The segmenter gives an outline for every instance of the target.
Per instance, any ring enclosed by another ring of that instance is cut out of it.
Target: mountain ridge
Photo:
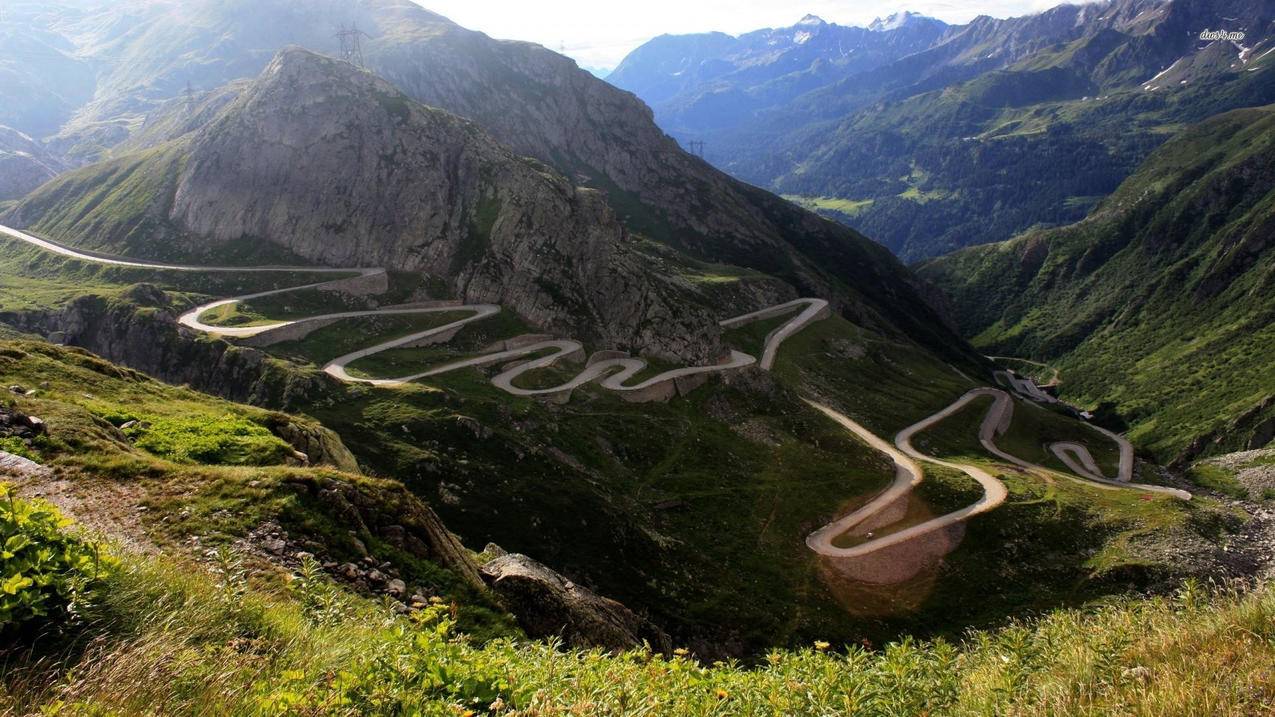
[[[1112,192],[1156,146],[1182,126],[1218,112],[1275,101],[1271,43],[1275,41],[1275,4],[1265,0],[1109,0],[1100,3],[1060,6],[1035,15],[1005,19],[983,17],[949,29],[922,48],[831,82],[817,82],[783,101],[739,111],[729,106],[698,114],[691,106],[649,95],[662,125],[681,141],[706,141],[708,157],[735,176],[793,197],[877,239],[911,262],[969,245],[1005,239],[1036,224],[1059,225],[1081,220],[1097,198]],[[1205,29],[1221,27],[1248,33],[1243,45],[1197,39]],[[729,94],[708,81],[683,92],[687,98]],[[644,85],[620,72],[610,80],[644,93]],[[1164,82],[1153,87],[1144,84],[1159,73]],[[1061,161],[1073,164],[1064,172],[1052,171]]]
[[[694,284],[656,270],[651,259],[633,250],[628,235],[595,192],[579,190],[543,166],[516,158],[472,123],[412,102],[383,80],[299,48],[284,49],[257,79],[194,134],[71,174],[34,193],[8,214],[16,223],[31,223],[94,248],[161,259],[215,255],[255,237],[293,256],[328,266],[382,266],[444,278],[457,297],[473,302],[504,303],[535,324],[569,334],[580,330],[614,348],[644,349],[663,356],[708,360],[716,356],[714,322]],[[120,182],[121,172],[145,181],[124,183],[89,217],[78,212],[82,189]]]
[[[193,130],[220,104],[231,100],[245,68],[287,36],[302,39],[311,50],[336,50],[322,18],[354,22],[369,35],[362,48],[368,67],[416,101],[474,121],[517,154],[535,157],[579,185],[600,190],[628,230],[709,264],[729,264],[775,276],[803,295],[828,297],[841,312],[880,328],[913,337],[928,348],[962,362],[980,360],[961,347],[920,297],[921,287],[901,263],[861,235],[733,179],[687,153],[653,123],[650,110],[635,97],[589,75],[570,60],[530,43],[494,40],[463,28],[406,0],[370,0],[356,7],[324,0],[306,0],[314,14],[296,17],[291,3],[275,0],[255,4],[250,16],[211,0],[182,3],[180,15],[164,2],[150,7],[128,36],[112,39],[111,53],[136,59],[136,68],[157,68],[163,78],[143,80],[130,65],[112,65],[95,101],[62,131],[64,139],[91,146],[98,130],[78,136],[78,127],[123,129],[98,156],[112,156]],[[195,64],[183,58],[189,44],[214,32],[226,41],[197,46],[202,60]],[[198,92],[186,102],[183,67],[194,67],[204,75],[193,80]],[[167,37],[165,42],[137,45],[135,37]],[[177,96],[155,97],[155,86]],[[167,31],[179,18],[186,24]],[[114,18],[109,7],[101,17]]]
[[[1129,424],[1134,439],[1162,460],[1180,463],[1227,448],[1260,448],[1275,436],[1275,386],[1263,351],[1275,322],[1271,238],[1274,227],[1275,106],[1227,112],[1183,131],[1152,154],[1146,163],[1084,221],[1068,227],[1030,232],[1009,242],[967,249],[922,265],[921,273],[947,291],[963,317],[963,330],[986,352],[1031,357],[1057,364],[1063,375],[1062,393],[1093,407],[1103,402]]]

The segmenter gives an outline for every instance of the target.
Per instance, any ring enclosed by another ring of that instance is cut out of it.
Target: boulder
[[[600,648],[617,651],[634,648],[648,642],[653,649],[666,652],[672,648],[668,636],[656,626],[618,602],[598,595],[525,555],[507,554],[496,558],[481,568],[482,575],[531,638],[560,637],[566,645],[578,648]]]
[[[402,599],[407,594],[407,587],[404,581],[397,578],[395,578],[388,581],[386,588],[387,593],[396,598]]]

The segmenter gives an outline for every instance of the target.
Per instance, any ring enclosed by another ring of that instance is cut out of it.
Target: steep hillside
[[[0,201],[17,199],[50,180],[66,169],[64,162],[50,153],[41,145],[26,135],[8,127],[0,126]]]
[[[224,264],[255,257],[294,257],[328,266],[377,266],[436,277],[451,296],[473,303],[501,303],[542,329],[597,339],[601,345],[708,362],[720,355],[715,315],[697,284],[657,266],[658,258],[641,252],[596,192],[578,189],[542,165],[517,158],[469,122],[412,102],[388,84],[347,65],[297,49],[281,53],[261,77],[194,134],[67,175],[36,192],[11,212],[10,219],[92,248],[157,259],[200,257]],[[761,283],[758,292],[782,290]]]
[[[1033,232],[1005,243],[965,250],[923,265],[921,273],[947,290],[956,304],[966,332],[985,352],[1045,359],[1062,370],[1064,396],[1091,406],[1107,401],[1131,428],[1130,436],[1161,459],[1188,458],[1206,451],[1262,447],[1275,435],[1275,377],[1269,355],[1275,328],[1275,175],[1275,109],[1268,107],[1226,113],[1185,131],[1160,149],[1084,222],[1063,229]]]
[[[1275,6],[1267,0],[1110,0],[1106,2],[1062,6],[1037,15],[1003,20],[986,17],[949,29],[931,45],[909,55],[817,87],[764,111],[716,113],[711,124],[693,125],[677,116],[660,119],[681,140],[706,140],[708,158],[735,175],[780,192],[864,231],[911,261],[965,246],[1005,239],[1036,224],[1061,224],[1082,219],[1098,199],[1114,190],[1155,147],[1184,125],[1223,111],[1275,102],[1275,55],[1271,55]],[[1243,33],[1243,41],[1200,39],[1204,30]],[[718,86],[708,81],[685,92],[692,96],[710,95]]]

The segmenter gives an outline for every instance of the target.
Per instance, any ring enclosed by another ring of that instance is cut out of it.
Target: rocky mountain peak
[[[919,20],[929,20],[931,19],[919,13],[915,13],[910,11],[895,12],[885,18],[878,17],[870,24],[867,29],[874,32],[886,32],[899,29],[912,22]]]

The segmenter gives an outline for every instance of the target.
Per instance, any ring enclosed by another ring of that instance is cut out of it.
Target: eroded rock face
[[[8,127],[0,126],[0,201],[19,198],[48,181],[66,169],[66,163],[28,136]]]
[[[551,569],[524,555],[504,553],[481,567],[482,576],[514,615],[523,629],[533,638],[560,637],[568,646],[580,648],[601,648],[618,651],[639,647],[645,642],[655,650],[666,652],[672,648],[668,636],[657,627],[618,602],[598,595],[574,583]]]
[[[381,266],[448,278],[456,295],[468,302],[500,304],[547,331],[599,340],[603,345],[698,361],[712,361],[721,355],[715,317],[695,296],[694,286],[659,269],[650,258],[634,250],[631,239],[598,193],[578,188],[542,164],[519,158],[476,126],[447,113],[414,103],[386,82],[341,63],[295,48],[282,51],[255,82],[191,140],[188,158],[178,179],[169,219],[189,233],[187,241],[233,242],[262,237],[305,259],[330,266]]]

